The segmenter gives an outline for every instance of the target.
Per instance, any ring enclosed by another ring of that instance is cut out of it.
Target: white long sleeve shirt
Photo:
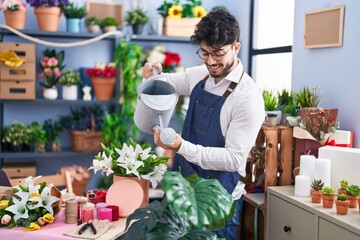
[[[188,161],[198,165],[202,168],[208,170],[217,170],[233,172],[237,171],[241,175],[245,177],[245,169],[248,155],[255,142],[257,136],[265,116],[264,105],[261,92],[254,81],[248,74],[244,73],[243,78],[239,81],[243,70],[243,66],[240,60],[238,66],[221,81],[217,85],[211,75],[206,81],[204,89],[209,92],[216,95],[223,95],[231,82],[237,82],[238,84],[232,93],[227,98],[221,110],[220,118],[220,122],[222,134],[225,140],[225,147],[206,147],[183,140],[183,141],[177,153],[182,155]],[[208,71],[205,65],[189,68],[185,72],[173,74],[173,77],[177,86],[179,95],[189,95],[197,83],[203,79],[208,75]],[[235,200],[240,198],[245,192],[245,185],[239,181],[232,194]]]

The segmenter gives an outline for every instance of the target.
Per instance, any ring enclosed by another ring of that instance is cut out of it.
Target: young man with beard
[[[172,144],[165,144],[161,142],[158,128],[154,132],[154,140],[155,144],[164,148],[167,152],[171,151],[175,154],[173,170],[180,171],[185,176],[195,173],[203,178],[214,178],[219,180],[222,185],[233,197],[238,203],[236,213],[231,221],[227,223],[225,227],[216,232],[219,238],[237,239],[237,230],[242,203],[242,196],[245,192],[244,185],[239,179],[240,175],[245,176],[245,170],[248,154],[253,146],[260,128],[265,116],[263,99],[261,92],[251,77],[244,72],[244,68],[238,56],[241,45],[239,41],[240,29],[239,24],[234,16],[222,10],[218,10],[209,13],[199,22],[194,33],[191,37],[192,43],[200,46],[196,53],[203,61],[204,65],[188,68],[185,72],[171,74],[175,80],[179,95],[190,95],[190,101],[181,137],[178,133]],[[161,64],[148,62],[143,67],[142,74],[145,79],[151,77],[154,68],[161,72]]]

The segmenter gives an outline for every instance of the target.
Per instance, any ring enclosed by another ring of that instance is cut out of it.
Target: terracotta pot
[[[322,192],[320,191],[316,191],[312,189],[311,188],[310,194],[311,192],[311,199],[312,203],[321,203]]]
[[[336,198],[336,196],[334,195],[324,195],[323,193],[322,197],[323,207],[326,208],[333,208],[334,202]]]
[[[24,11],[4,11],[5,18],[6,24],[7,25],[15,29],[22,30],[24,29],[26,20],[26,12]]]
[[[359,196],[355,196],[347,195],[347,199],[348,199],[350,203],[349,208],[357,208],[358,203],[359,199]]]
[[[107,192],[106,199],[106,203],[109,205],[115,205],[119,207],[119,217],[126,217],[133,213],[136,209],[140,208],[145,207],[149,204],[149,182],[144,179],[136,177],[126,177],[114,175],[113,179],[113,183],[110,187]]]
[[[360,197],[358,201],[359,209],[359,214],[360,212]]]
[[[350,202],[349,201],[349,200],[342,201],[338,200],[335,201],[336,206],[337,214],[342,215],[347,215]]]
[[[39,29],[40,30],[52,32],[57,32],[58,30],[60,20],[61,12],[61,8],[57,7],[34,7],[34,12],[36,16]]]
[[[342,189],[338,189],[338,194],[345,194],[346,196],[346,191]]]
[[[97,100],[110,100],[113,98],[115,85],[115,77],[111,78],[93,77],[91,77],[91,81],[94,91]]]

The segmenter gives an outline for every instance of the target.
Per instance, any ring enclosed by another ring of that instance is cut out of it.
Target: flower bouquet
[[[128,143],[112,143],[108,146],[101,144],[103,151],[98,153],[98,154],[93,161],[93,165],[87,170],[94,170],[94,173],[100,171],[108,176],[112,174],[122,176],[135,177],[145,179],[150,181],[154,189],[162,179],[167,168],[165,164],[168,160],[168,157],[158,157],[151,152],[151,148],[145,144],[141,145],[138,144],[130,138]]]
[[[5,226],[9,227],[20,226],[25,227],[25,231],[31,231],[40,229],[40,227],[53,222],[60,209],[60,191],[51,184],[47,186],[45,182],[35,185],[35,181],[42,176],[35,177],[37,178],[28,177],[23,184],[18,185],[13,188],[14,195],[5,200],[0,200],[0,218],[1,220],[0,227]]]
[[[26,20],[26,15],[27,11],[26,4],[21,0],[4,0],[0,1],[0,10],[4,11],[5,19],[7,25],[13,28],[20,30],[24,29]]]
[[[182,69],[179,65],[181,60],[180,55],[177,53],[166,51],[165,46],[161,45],[156,45],[148,51],[146,52],[145,57],[146,62],[158,62],[162,64],[163,72],[170,72],[168,73],[182,71]]]
[[[65,53],[64,51],[56,52],[55,49],[45,49],[43,52],[43,56],[41,60],[40,61],[40,66],[42,70],[40,74],[40,78],[45,78],[45,82],[42,82],[39,84],[46,88],[51,88],[55,87],[61,75],[61,71],[64,69],[65,65],[63,65],[64,57]]]

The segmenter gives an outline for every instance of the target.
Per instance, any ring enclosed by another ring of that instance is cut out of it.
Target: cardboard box
[[[19,57],[24,59],[29,63],[35,63],[36,61],[36,51],[35,44],[15,43],[7,42],[4,42],[0,43],[0,52],[11,51],[15,52]]]
[[[184,37],[190,37],[194,32],[196,25],[201,19],[202,18],[170,18],[168,17],[164,19],[163,33],[165,36]]]
[[[31,176],[36,177],[36,167],[35,163],[32,163],[28,164],[5,164],[3,167],[3,169],[6,173],[9,179],[10,178],[24,178]]]
[[[0,83],[0,99],[21,99],[34,100],[36,95],[35,90],[35,81],[30,81],[10,80],[1,80]]]
[[[330,185],[335,189],[340,189],[340,181],[345,179],[350,184],[360,185],[359,168],[360,170],[360,149],[355,148],[351,148],[331,146],[325,146],[319,148],[319,158],[327,158],[331,160],[331,176]]]
[[[1,81],[8,80],[26,80],[35,82],[36,76],[36,66],[34,62],[32,63],[25,63],[21,65],[22,66],[16,68],[12,67],[10,67],[2,63],[1,66],[0,75],[0,79]]]

